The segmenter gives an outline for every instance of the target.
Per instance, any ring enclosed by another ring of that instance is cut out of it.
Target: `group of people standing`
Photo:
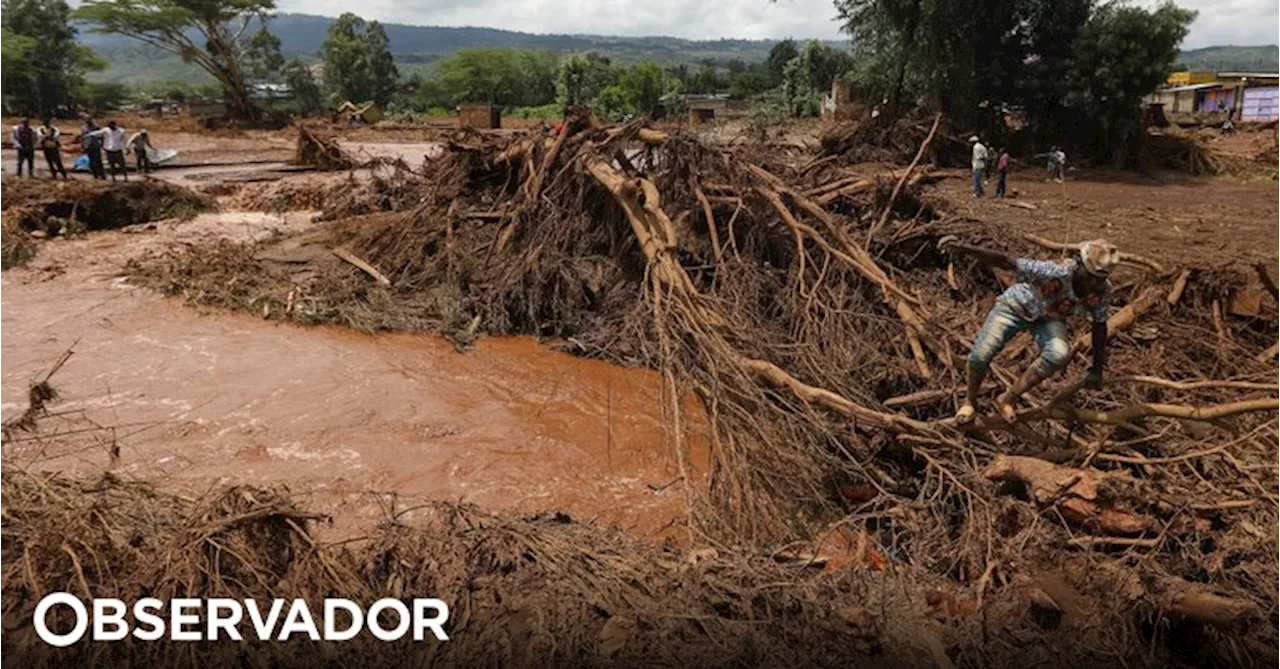
[[[969,138],[972,152],[971,164],[973,183],[973,197],[982,197],[985,193],[984,185],[989,183],[991,177],[992,155],[998,156],[994,162],[997,179],[995,198],[1004,198],[1007,190],[1007,178],[1012,158],[1005,148],[990,150],[981,142],[979,136],[974,135]],[[1060,147],[1054,145],[1048,154],[1041,154],[1048,157],[1048,179],[1062,184],[1065,174],[1066,156]]]
[[[997,174],[996,198],[1002,198],[1006,195],[1007,181],[1007,176],[1011,161],[1011,157],[1007,150],[1002,148],[994,151],[990,150],[982,143],[977,135],[973,135],[969,139],[972,149],[973,191],[974,197],[982,197],[985,193],[984,185],[989,182],[992,162],[991,158],[992,154],[998,156],[994,162]]]
[[[146,152],[152,148],[147,130],[143,129],[131,136],[113,120],[108,122],[107,127],[99,127],[92,118],[86,118],[77,138],[88,161],[89,170],[95,179],[106,179],[109,168],[111,180],[115,181],[118,174],[126,182],[128,169],[125,160],[125,154],[131,151],[136,155],[137,172],[146,174],[153,166]],[[37,147],[43,152],[51,177],[56,179],[59,174],[64,179],[70,178],[61,158],[61,132],[48,117],[39,128],[32,128],[29,118],[25,118],[11,130],[11,140],[18,157],[17,174],[21,178],[25,162],[28,177],[34,177],[34,157]],[[104,151],[106,155],[106,168],[103,163]]]

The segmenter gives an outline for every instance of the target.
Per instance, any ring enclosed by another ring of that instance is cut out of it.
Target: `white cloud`
[[[629,36],[665,35],[690,39],[743,38],[808,38],[841,39],[832,0],[409,0],[365,0],[354,7],[344,0],[278,0],[282,11],[334,16],[352,10],[366,18],[389,22],[423,25],[489,27],[535,33],[624,35]],[[1183,48],[1194,48],[1218,44],[1255,45],[1276,44],[1280,17],[1276,0],[1180,0],[1180,5],[1200,11]],[[1143,0],[1143,4],[1152,5],[1154,0]]]
[[[365,18],[389,22],[423,25],[488,27],[543,34],[592,34],[638,36],[672,36],[690,39],[811,37],[829,39],[839,39],[833,4],[831,0],[670,0],[425,0],[407,3],[394,0],[365,0],[354,11]],[[336,16],[345,11],[353,11],[350,4],[337,0],[279,0],[278,7],[282,11]]]
[[[1177,4],[1198,11],[1198,15],[1182,48],[1191,49],[1214,45],[1277,45],[1280,22],[1280,7],[1275,0],[1183,0]]]

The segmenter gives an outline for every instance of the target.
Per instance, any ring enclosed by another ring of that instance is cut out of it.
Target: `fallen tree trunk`
[[[1229,629],[1255,619],[1259,613],[1255,605],[1251,602],[1225,597],[1212,592],[1202,585],[1170,579],[1160,597],[1160,608],[1167,614],[1222,628]]]
[[[1149,517],[1104,505],[1098,501],[1098,486],[1110,475],[1090,469],[1077,470],[1032,457],[1014,456],[999,456],[993,460],[984,472],[986,478],[993,481],[1016,481],[1025,485],[1030,495],[1041,505],[1056,505],[1061,509],[1067,520],[1085,529],[1110,534],[1139,534],[1155,527],[1155,520]]]

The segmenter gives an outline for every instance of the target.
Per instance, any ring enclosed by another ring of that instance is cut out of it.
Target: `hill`
[[[1225,45],[1206,47],[1182,52],[1179,57],[1180,69],[1221,72],[1226,71],[1267,72],[1274,73],[1280,71],[1280,48],[1275,45],[1263,46],[1243,46]]]
[[[750,62],[762,62],[777,40],[726,39],[701,41],[659,36],[547,35],[477,27],[449,27],[384,24],[395,60],[413,69],[464,48],[512,48],[542,50],[563,53],[596,51],[623,63],[649,59],[664,63],[699,63],[712,60],[721,62],[737,58]],[[99,53],[110,63],[107,69],[92,76],[94,80],[138,84],[174,80],[207,82],[212,81],[196,68],[183,63],[176,57],[139,44],[123,36],[91,33],[82,28],[79,40]],[[280,38],[285,56],[315,57],[334,19],[315,15],[284,13],[276,16],[271,23],[272,32]],[[847,46],[847,42],[828,42],[833,45]]]

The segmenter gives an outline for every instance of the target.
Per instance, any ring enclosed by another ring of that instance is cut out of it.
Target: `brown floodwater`
[[[683,524],[686,490],[673,482],[679,475],[662,427],[657,374],[648,369],[627,369],[556,352],[525,338],[481,338],[473,351],[462,355],[438,336],[414,334],[363,334],[337,327],[300,327],[273,323],[248,315],[194,309],[131,285],[120,275],[124,260],[146,250],[222,236],[259,237],[273,230],[309,227],[305,215],[216,214],[142,233],[101,232],[80,240],[45,242],[33,267],[5,271],[0,295],[3,413],[6,419],[27,408],[26,387],[70,347],[75,353],[51,380],[61,395],[41,429],[63,437],[18,440],[4,446],[5,464],[84,473],[108,470],[198,492],[223,484],[287,485],[291,492],[332,512],[371,513],[372,492],[403,507],[420,498],[463,500],[494,508],[565,511],[574,516],[618,524],[643,537],[672,536]]]

